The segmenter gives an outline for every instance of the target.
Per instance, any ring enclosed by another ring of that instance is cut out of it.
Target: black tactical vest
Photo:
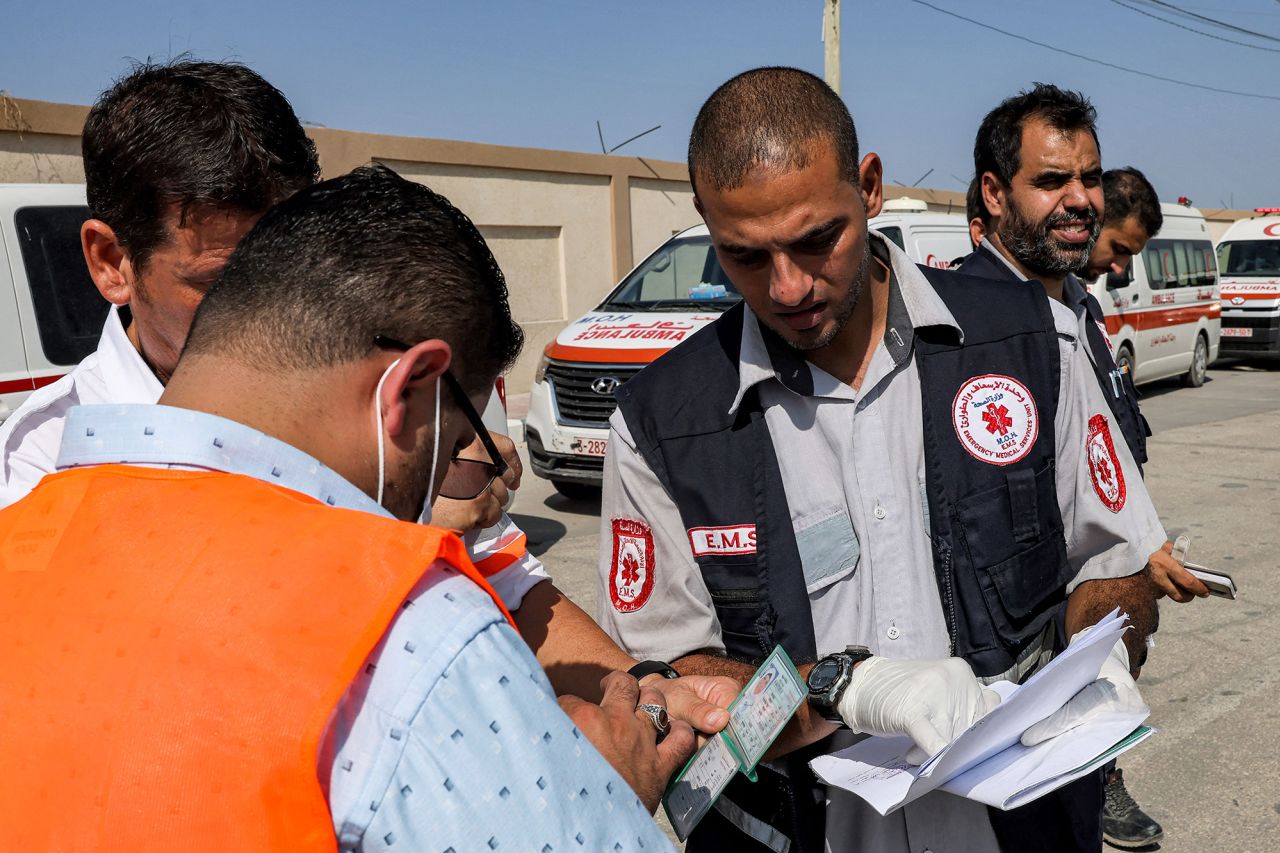
[[[920,268],[964,331],[963,340],[948,326],[915,328],[915,359],[922,391],[922,431],[935,572],[954,654],[967,660],[980,677],[1006,672],[1038,641],[1064,598],[1070,578],[1054,476],[1055,420],[1060,377],[1057,334],[1043,288]],[[797,662],[813,661],[818,651],[802,568],[775,452],[758,399],[750,393],[732,416],[728,411],[736,394],[744,307],[739,305],[644,370],[617,391],[618,402],[639,452],[670,494],[687,529],[756,524],[756,554],[696,556],[717,613],[730,657],[757,662],[780,643]],[[765,771],[754,786],[738,777],[725,793],[732,806],[787,835],[798,853],[823,850],[823,792],[805,763],[820,746],[787,758],[787,778]],[[971,453],[956,424],[960,393],[982,377],[994,377],[989,390],[968,397],[976,429],[1005,427],[999,407],[1026,403],[1034,407],[1035,436],[1015,436],[1008,455],[994,462]],[[747,849],[751,845],[714,809],[690,837],[689,851]],[[778,369],[789,386],[808,382],[807,365],[762,328]],[[990,422],[980,420],[988,405],[996,413]]]
[[[1086,293],[1086,308],[1090,322],[1086,324],[1086,340],[1094,372],[1118,426],[1140,470],[1147,460],[1146,440],[1152,433],[1147,421],[1140,411],[1137,392],[1130,372],[1117,370],[1109,340],[1105,332],[1105,316],[1099,303],[1092,294]],[[971,275],[1002,280],[1021,281],[1004,261],[994,256],[984,245],[963,260],[957,271]]]

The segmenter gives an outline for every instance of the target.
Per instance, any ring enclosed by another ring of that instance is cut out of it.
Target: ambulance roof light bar
[[[882,204],[882,213],[923,213],[928,211],[927,203],[920,200],[904,196],[899,198],[887,200]]]
[[[1263,215],[1275,215],[1280,214],[1280,207],[1260,207],[1254,209],[1254,212]]]

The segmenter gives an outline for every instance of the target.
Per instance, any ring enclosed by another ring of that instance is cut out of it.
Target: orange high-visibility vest
[[[341,509],[245,476],[109,465],[47,476],[27,498],[0,512],[0,836],[5,849],[29,851],[133,850],[336,851],[333,823],[318,775],[318,750],[332,712],[416,583],[438,558],[456,567],[500,601],[469,561],[459,539],[441,530]]]

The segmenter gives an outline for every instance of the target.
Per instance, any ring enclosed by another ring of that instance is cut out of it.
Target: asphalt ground
[[[1171,539],[1184,532],[1192,538],[1189,559],[1233,575],[1241,596],[1236,602],[1212,598],[1183,605],[1162,601],[1160,631],[1139,685],[1153,712],[1149,721],[1159,732],[1119,760],[1132,795],[1166,829],[1163,843],[1145,849],[1180,852],[1280,850],[1280,578],[1276,557],[1280,536],[1280,367],[1219,361],[1202,388],[1190,390],[1171,380],[1142,387],[1142,407],[1156,434],[1150,439],[1147,484]],[[512,516],[527,532],[533,552],[541,556],[561,589],[590,613],[595,613],[599,502],[567,500],[530,473],[516,497]]]

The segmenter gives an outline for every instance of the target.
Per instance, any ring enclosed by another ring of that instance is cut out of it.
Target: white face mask
[[[375,392],[375,421],[377,434],[378,466],[377,502],[381,506],[383,501],[385,478],[385,438],[381,408],[381,392],[385,381],[390,372],[398,363],[399,359],[389,365],[380,379]],[[432,459],[427,491],[422,510],[417,520],[421,524],[430,524],[432,509],[432,492],[436,470],[440,437],[440,383],[438,379],[435,385],[435,402]]]

